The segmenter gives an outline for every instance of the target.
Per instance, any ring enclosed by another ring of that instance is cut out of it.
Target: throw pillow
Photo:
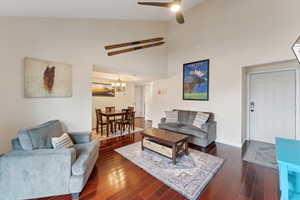
[[[166,123],[178,123],[178,111],[165,111],[166,117]]]
[[[60,137],[52,137],[52,144],[55,150],[56,149],[69,148],[74,146],[74,144],[72,140],[68,134],[66,133],[65,133]]]
[[[205,124],[209,118],[209,114],[208,114],[201,112],[197,112],[197,116],[196,114],[193,124],[193,125],[199,128],[201,128],[203,124]]]

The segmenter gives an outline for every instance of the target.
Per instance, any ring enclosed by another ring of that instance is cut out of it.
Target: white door
[[[249,101],[250,103],[249,107],[250,111],[250,139],[260,141],[271,143],[275,143],[275,137],[279,137],[292,139],[296,139],[296,115],[295,111],[296,105],[296,74],[295,70],[290,70],[286,71],[282,71],[266,73],[250,74],[250,97]]]
[[[135,116],[138,117],[144,117],[144,86],[136,86],[135,89],[135,108],[136,112]]]

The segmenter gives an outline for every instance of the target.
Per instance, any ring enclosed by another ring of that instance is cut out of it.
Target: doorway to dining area
[[[92,115],[93,137],[103,141],[114,138],[123,137],[134,137],[135,133],[143,131],[143,128],[135,126],[135,118],[144,118],[145,112],[145,93],[147,82],[142,80],[142,79],[132,75],[110,73],[98,72],[93,72],[92,85]]]

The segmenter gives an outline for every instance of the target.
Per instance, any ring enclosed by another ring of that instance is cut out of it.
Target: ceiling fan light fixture
[[[177,12],[181,10],[181,6],[178,4],[173,4],[170,8],[171,11],[176,13]]]

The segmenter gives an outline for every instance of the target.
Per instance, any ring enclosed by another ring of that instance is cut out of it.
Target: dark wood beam
[[[159,38],[154,38],[143,40],[131,42],[118,44],[111,45],[105,46],[105,49],[108,50],[118,48],[129,46],[141,44],[153,42],[156,42],[161,41],[165,38],[161,37],[157,37]]]
[[[108,52],[108,56],[118,55],[119,54],[126,53],[134,51],[143,49],[148,48],[159,46],[164,44],[166,42],[159,42],[155,43],[146,45],[139,46],[126,49],[116,51]]]

